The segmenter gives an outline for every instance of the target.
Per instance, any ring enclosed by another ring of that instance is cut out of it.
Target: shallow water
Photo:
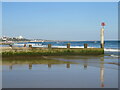
[[[17,58],[3,58],[3,88],[117,88],[118,86],[118,58],[109,56],[71,56],[57,57],[53,56],[55,57],[43,57],[46,59],[40,59],[39,57],[35,58]]]

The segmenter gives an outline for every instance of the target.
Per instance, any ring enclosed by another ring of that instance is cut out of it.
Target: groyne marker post
[[[26,44],[24,44],[24,47],[26,47]]]
[[[32,45],[29,45],[30,48],[32,48]]]
[[[67,48],[70,48],[70,43],[67,43]]]
[[[48,44],[48,48],[50,49],[52,45],[50,44]]]
[[[104,48],[104,29],[105,23],[103,21],[101,24],[102,27],[100,35],[101,41],[101,48]]]
[[[9,46],[12,47],[11,43]]]
[[[87,48],[88,44],[84,44],[84,48]]]

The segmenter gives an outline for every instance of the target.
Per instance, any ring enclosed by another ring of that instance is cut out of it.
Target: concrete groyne
[[[85,43],[84,48],[70,48],[70,44],[67,44],[67,48],[52,48],[50,44],[49,43],[48,48],[44,48],[32,47],[33,46],[27,47],[0,47],[2,55],[5,56],[18,55],[22,56],[20,55],[28,55],[26,56],[31,55],[47,56],[53,56],[68,55],[100,55],[104,54],[104,49],[102,48],[87,48],[87,46]]]

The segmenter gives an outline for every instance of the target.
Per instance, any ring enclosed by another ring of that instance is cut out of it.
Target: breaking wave
[[[116,55],[110,55],[113,57],[120,57],[120,56]]]
[[[104,51],[111,52],[120,52],[120,49],[106,49],[105,47]]]

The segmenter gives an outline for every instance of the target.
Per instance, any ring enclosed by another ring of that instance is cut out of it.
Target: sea
[[[100,48],[100,41],[55,41],[51,42],[28,42],[14,43],[13,46],[22,47],[23,47],[25,43],[27,47],[30,45],[32,45],[32,47],[42,47],[40,48],[45,47],[47,48],[47,45],[50,44],[52,45],[52,48],[66,48],[67,47],[67,43],[70,43],[72,49],[73,48],[84,48],[84,44],[88,44],[88,48]],[[119,57],[120,48],[119,44],[120,46],[120,41],[114,40],[109,41],[111,40],[103,42],[105,43],[104,49],[105,53],[105,55],[110,55],[114,57]],[[3,47],[10,46],[8,45],[3,45]]]
[[[119,45],[120,45],[120,41],[116,41],[115,40],[111,41],[105,41],[105,47],[104,49],[105,53],[104,55],[96,56],[95,55],[91,56],[80,56],[82,55],[74,56],[43,56],[43,58],[36,56],[23,57],[25,56],[19,57],[3,57],[2,60],[2,87],[5,88],[118,88],[118,73],[120,65],[119,60],[119,54],[120,50]],[[25,43],[28,47],[31,43],[33,47],[38,47],[42,48],[43,47],[47,47],[48,44],[52,44],[53,49],[54,48],[60,47],[62,48],[66,48],[66,44],[69,43],[71,44],[71,48],[84,48],[84,43],[88,44],[88,48],[100,48],[100,41],[57,41],[52,42],[33,42],[19,43],[15,43],[14,42],[13,47],[23,47]],[[8,45],[3,45],[3,47],[8,47]]]

